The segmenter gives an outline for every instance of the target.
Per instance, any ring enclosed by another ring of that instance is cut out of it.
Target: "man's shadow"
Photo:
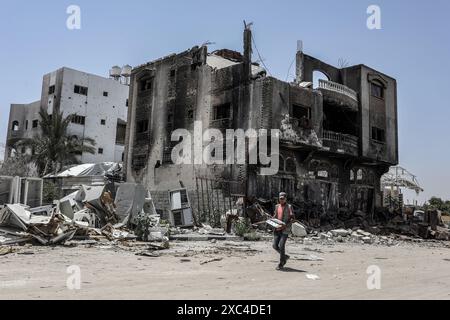
[[[278,271],[283,272],[293,272],[302,273],[306,273],[307,271],[302,270],[289,267],[285,267],[281,269]]]

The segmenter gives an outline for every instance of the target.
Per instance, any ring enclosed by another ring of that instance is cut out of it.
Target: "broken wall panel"
[[[21,195],[20,199],[21,199],[20,203],[27,205],[33,208],[42,206],[43,190],[43,179],[35,178],[22,178],[21,181]]]
[[[37,178],[30,178],[10,177],[4,176],[0,178],[0,205],[9,204],[16,204],[18,203],[30,206],[31,207],[38,207],[42,206],[43,188],[43,179]]]
[[[14,178],[12,177],[11,177],[4,176],[0,177],[0,205],[1,205],[14,202],[13,201],[14,188],[14,184],[13,182]]]

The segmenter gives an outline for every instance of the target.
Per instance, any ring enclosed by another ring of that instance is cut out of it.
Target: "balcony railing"
[[[323,140],[327,140],[330,141],[349,146],[353,148],[358,148],[358,141],[359,141],[358,137],[351,135],[339,133],[324,130],[323,133]]]
[[[357,93],[353,90],[344,85],[330,81],[319,79],[319,88],[320,88],[340,93],[345,95],[351,98],[356,101],[358,101]]]

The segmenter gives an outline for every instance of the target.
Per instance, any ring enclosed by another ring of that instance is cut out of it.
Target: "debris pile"
[[[128,241],[140,238],[146,241],[153,241],[168,242],[167,234],[168,230],[161,227],[159,216],[155,212],[151,198],[141,185],[128,183],[121,183],[116,191],[112,186],[82,186],[79,191],[73,193],[59,200],[52,206],[33,208],[20,204],[6,204],[0,210],[0,245],[9,245],[35,241],[43,245],[52,245],[63,244],[73,239],[82,240],[105,238],[109,241]],[[141,221],[146,218],[146,232],[141,232],[144,226]],[[137,230],[137,234],[131,230]]]
[[[298,120],[291,118],[287,113],[281,122],[280,131],[280,139],[283,141],[296,144],[305,144],[312,145],[318,147],[322,147],[322,144],[316,133],[314,129],[310,128],[307,119],[302,119],[302,123],[298,123]]]
[[[374,217],[361,211],[351,213],[347,210],[341,209],[340,213],[329,219],[321,222],[314,219],[303,220],[305,214],[294,205],[294,212],[298,220],[303,222],[295,221],[292,225],[292,235],[295,237],[305,238],[306,243],[316,240],[336,242],[344,242],[349,241],[370,244],[374,243],[391,245],[395,239],[419,241],[424,239],[450,241],[450,227],[443,222],[442,213],[438,210],[419,211],[423,214],[416,214],[414,213],[402,215],[387,212],[379,213]],[[253,227],[264,230],[276,228],[280,227],[280,221],[273,219],[269,213],[267,201],[259,199],[253,199],[254,201],[246,210],[247,216],[250,220]]]
[[[273,204],[271,200],[251,198],[238,200],[243,204],[243,209],[231,209],[221,214],[220,221],[221,228],[214,228],[197,220],[193,213],[187,190],[183,187],[169,192],[171,210],[167,210],[166,215],[157,213],[150,194],[142,185],[131,183],[116,183],[112,182],[104,185],[82,185],[79,189],[48,206],[32,207],[18,203],[0,206],[0,246],[9,246],[26,243],[37,243],[43,245],[74,245],[81,244],[90,245],[98,243],[109,242],[116,246],[129,247],[134,246],[140,250],[137,254],[154,257],[160,255],[156,252],[169,248],[169,240],[183,241],[198,240],[214,241],[221,240],[237,240],[256,241],[270,237],[271,231],[281,227],[284,223],[272,217]],[[329,219],[305,217],[303,209],[293,205],[297,220],[292,223],[292,236],[302,239],[304,244],[312,244],[315,240],[327,243],[340,242],[354,242],[366,244],[381,244],[392,245],[397,239],[418,241],[422,239],[450,240],[450,230],[442,221],[441,213],[437,210],[420,211],[422,214],[388,215],[371,216],[359,211],[351,213],[341,208],[340,212]]]
[[[432,209],[422,213],[424,214],[419,216],[409,215],[405,215],[404,217],[398,216],[388,222],[384,227],[388,231],[410,236],[419,237],[423,239],[429,239],[442,240],[446,241],[450,240],[450,228],[443,222],[441,211]]]
[[[18,204],[6,205],[0,212],[0,230],[3,240],[1,244],[12,244],[26,242],[34,239],[44,245],[57,244],[71,239],[77,232],[84,233],[84,223],[79,224],[61,215],[54,212],[49,216],[43,216],[32,214],[28,207]]]

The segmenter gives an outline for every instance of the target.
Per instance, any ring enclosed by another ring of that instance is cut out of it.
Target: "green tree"
[[[29,164],[29,158],[27,155],[16,152],[0,165],[0,176],[11,176],[30,177],[34,175],[35,171]]]
[[[432,197],[429,201],[430,206],[435,207],[437,209],[442,210],[442,209],[444,205],[444,201],[440,198],[436,197]]]
[[[444,214],[449,214],[450,212],[450,201],[444,201],[440,209]]]
[[[428,202],[430,204],[426,207],[431,207],[439,210],[445,213],[450,213],[450,202],[449,200],[445,201],[440,198],[436,197],[432,197]]]
[[[30,139],[22,139],[15,145],[18,147],[25,147],[32,151],[29,157],[30,161],[36,166],[38,174],[44,176],[51,173],[55,174],[61,170],[64,166],[81,163],[77,156],[84,152],[95,154],[95,140],[86,137],[80,139],[74,136],[70,136],[67,131],[73,115],[64,117],[62,112],[56,111],[52,114],[48,114],[42,107],[39,112],[40,120],[39,125],[41,130],[39,134]]]

